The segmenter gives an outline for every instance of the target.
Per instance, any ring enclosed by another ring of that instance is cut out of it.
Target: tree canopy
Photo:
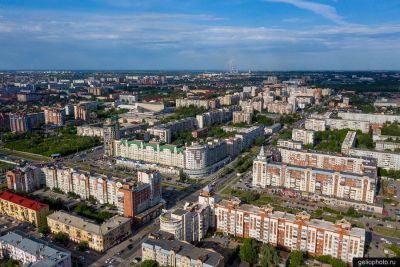
[[[246,240],[245,238],[243,245],[240,247],[239,256],[242,262],[243,261],[244,261],[248,263],[252,266],[253,264],[257,263],[258,258],[257,251],[257,242],[256,240],[251,238],[247,238]]]

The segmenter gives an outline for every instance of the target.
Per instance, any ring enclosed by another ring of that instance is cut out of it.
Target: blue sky
[[[0,0],[0,69],[195,69],[200,70],[227,69],[229,61],[234,60],[240,70],[400,70],[400,0],[195,0],[15,0]]]

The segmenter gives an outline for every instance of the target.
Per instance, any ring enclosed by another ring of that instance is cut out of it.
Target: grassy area
[[[12,141],[6,144],[5,143],[5,148],[31,153],[37,154],[48,157],[55,153],[59,153],[64,156],[99,145],[100,143],[99,139],[93,137],[79,136],[64,132],[56,136],[45,137],[41,135],[30,136],[30,138],[20,140]]]
[[[335,130],[323,131],[317,131],[315,134],[316,146],[313,148],[318,151],[333,152],[340,152],[342,144],[349,130],[350,129],[339,129],[341,130],[333,129]],[[357,135],[356,146],[357,148],[372,149],[373,147],[372,134],[370,133],[365,134],[360,131],[357,131]]]
[[[182,190],[186,188],[186,187],[173,183],[163,181],[162,184],[163,187],[171,187],[175,188],[179,190]]]
[[[49,162],[52,160],[49,157],[36,154],[22,151],[18,151],[4,148],[0,148],[0,153],[4,154],[21,158],[27,160],[37,161],[44,162]]]
[[[396,230],[395,228],[389,228],[385,227],[375,226],[374,228],[373,226],[373,231],[376,233],[381,235],[384,236],[395,238],[400,238],[400,230]]]
[[[97,212],[94,211],[88,206],[84,203],[81,203],[73,210],[79,215],[87,218],[96,220],[98,223],[102,223],[107,220],[111,218],[113,215],[113,214],[107,211],[103,211]]]
[[[384,135],[396,136],[400,136],[400,125],[397,123],[389,124],[391,123],[385,123],[382,128],[381,130],[381,134]]]
[[[12,169],[16,166],[15,165],[0,161],[0,174],[3,171]]]

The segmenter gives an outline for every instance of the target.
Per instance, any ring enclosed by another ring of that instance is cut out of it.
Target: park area
[[[4,147],[8,149],[31,153],[49,157],[53,154],[60,153],[62,157],[71,154],[97,146],[101,144],[100,140],[97,138],[76,135],[76,129],[73,127],[68,127],[65,129],[59,131],[53,135],[46,135],[38,133],[32,134],[12,135],[8,136],[8,139]]]

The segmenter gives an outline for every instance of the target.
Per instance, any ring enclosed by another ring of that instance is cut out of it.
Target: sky
[[[227,70],[230,62],[235,62],[239,70],[263,70],[267,71],[282,70],[400,70],[400,0],[394,0],[0,0],[0,69],[79,69],[134,70]]]

